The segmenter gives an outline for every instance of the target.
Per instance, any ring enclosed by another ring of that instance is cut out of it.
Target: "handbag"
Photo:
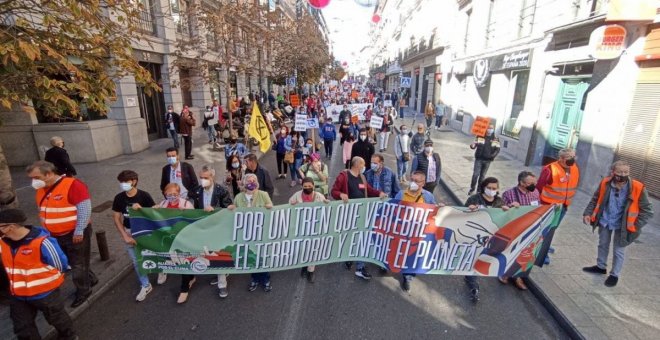
[[[294,152],[292,151],[287,151],[285,154],[283,161],[288,164],[293,164],[294,162]]]
[[[400,136],[399,137],[399,144],[402,151],[402,158],[404,162],[406,162],[410,161],[410,156],[409,152],[405,151],[403,151],[403,149]]]

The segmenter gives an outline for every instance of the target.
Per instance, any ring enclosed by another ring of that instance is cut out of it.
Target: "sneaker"
[[[250,283],[248,287],[248,291],[251,292],[255,291],[257,289],[258,285],[258,283],[254,281],[250,282]]]
[[[553,247],[549,247],[548,252],[550,254],[554,254],[555,252],[555,248]]]
[[[617,285],[618,281],[618,277],[611,275],[609,275],[605,281],[604,284],[608,287],[613,287]]]
[[[551,261],[550,262],[550,257],[546,255],[545,260],[544,258],[544,263],[545,265],[549,265]]]
[[[478,289],[475,288],[470,290],[470,297],[471,301],[475,303],[479,301],[479,289]]]
[[[401,285],[402,289],[406,292],[409,292],[410,290],[410,280],[407,280],[404,275],[403,279],[402,277]]]
[[[361,269],[363,270],[356,270],[354,274],[356,276],[365,280],[369,280],[371,279],[371,275],[368,272],[366,268]]]
[[[139,293],[136,297],[136,301],[139,302],[140,302],[144,301],[146,297],[152,290],[153,289],[151,284],[150,284],[146,287],[142,287]]]
[[[272,291],[272,286],[270,282],[271,281],[264,283],[264,291],[267,292],[267,293]]]
[[[227,288],[219,288],[219,297],[222,298],[226,298],[228,296],[228,292]]]
[[[595,266],[585,267],[582,268],[583,271],[589,273],[599,274],[603,274],[603,275],[607,273],[606,269],[602,269],[596,265]]]
[[[165,283],[167,279],[167,274],[163,273],[158,273],[157,282],[158,285],[161,285]]]

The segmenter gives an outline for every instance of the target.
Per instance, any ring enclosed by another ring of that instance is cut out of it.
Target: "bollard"
[[[107,243],[106,235],[104,230],[100,230],[102,231],[96,231],[95,233],[96,235],[97,243],[100,255],[101,261],[107,261],[109,258],[109,251]]]

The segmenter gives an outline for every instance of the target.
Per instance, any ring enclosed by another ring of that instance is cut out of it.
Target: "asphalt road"
[[[247,292],[250,275],[231,275],[229,279],[229,297],[221,300],[217,295],[217,287],[209,285],[212,276],[200,276],[192,289],[187,304],[176,305],[180,277],[171,274],[164,286],[156,286],[153,278],[154,289],[143,303],[135,303],[134,298],[140,288],[132,272],[74,322],[81,339],[367,339],[410,339],[471,338],[502,339],[514,337],[532,339],[566,339],[566,335],[530,292],[521,292],[511,285],[504,286],[494,278],[481,278],[481,300],[476,304],[472,303],[462,277],[433,275],[419,276],[413,281],[410,294],[400,290],[400,276],[381,276],[373,265],[369,265],[374,277],[369,283],[357,278],[340,264],[317,266],[316,282],[312,284],[301,278],[298,270],[272,272],[273,291],[266,294],[261,288],[254,292]],[[285,203],[295,190],[289,187],[290,179],[276,181],[275,204]],[[340,150],[336,150],[330,165],[331,182],[342,167]],[[274,155],[270,153],[260,160],[275,178],[276,174]],[[391,149],[385,153],[390,169],[396,169]],[[440,198],[446,197],[438,187],[435,195]]]

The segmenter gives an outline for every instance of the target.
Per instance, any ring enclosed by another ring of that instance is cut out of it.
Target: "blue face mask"
[[[177,163],[177,157],[167,157],[167,162],[169,165],[173,165]]]
[[[370,166],[373,171],[378,171],[379,167],[379,165],[374,163],[373,162]]]

